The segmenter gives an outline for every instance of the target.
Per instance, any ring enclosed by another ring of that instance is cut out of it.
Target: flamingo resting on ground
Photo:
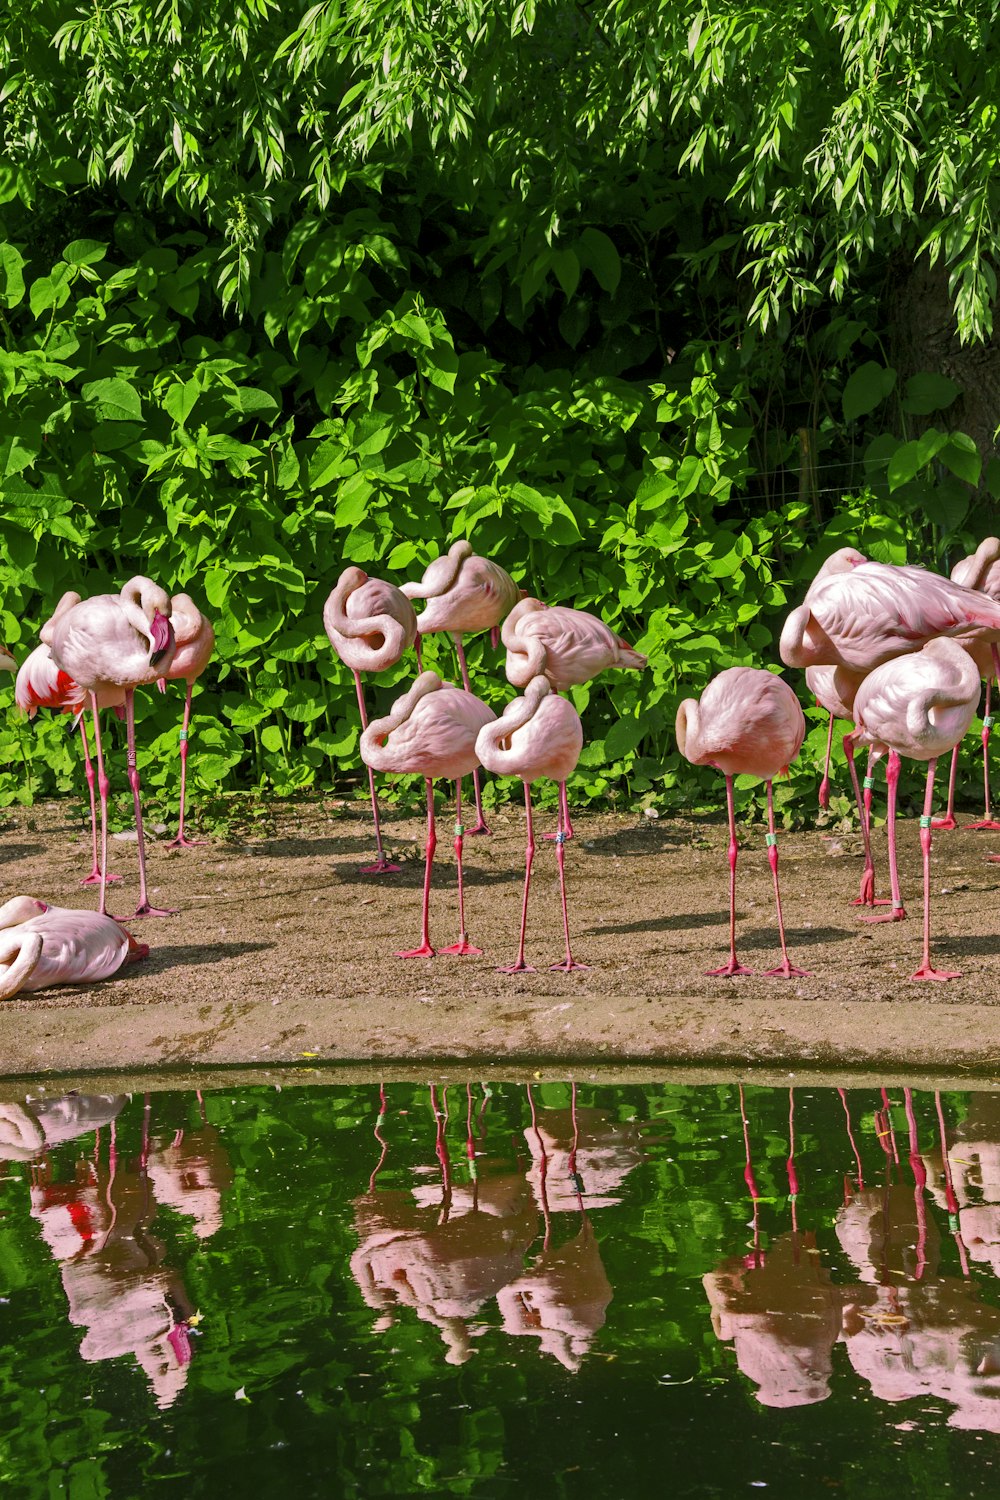
[[[187,594],[176,594],[171,597],[171,619],[176,641],[176,651],[169,668],[160,675],[157,684],[161,692],[166,692],[166,681],[186,681],[186,695],[182,727],[179,733],[181,772],[179,826],[177,835],[166,847],[194,847],[206,841],[188,839],[185,834],[186,770],[189,745],[189,727],[193,684],[206,668],[214,649],[215,635],[213,626]]]
[[[534,972],[524,958],[527,909],[534,849],[530,783],[544,776],[563,785],[576,766],[584,742],[580,717],[571,702],[555,694],[546,676],[538,675],[527,686],[523,696],[513,699],[501,716],[481,729],[476,742],[476,754],[485,767],[496,774],[517,776],[523,781],[527,832],[525,871],[518,956],[513,964],[501,969],[503,973]],[[588,967],[574,960],[570,946],[565,879],[564,848],[566,837],[561,805],[556,843],[566,951],[564,961],[551,965],[552,970],[568,971]]]
[[[985,593],[995,601],[1000,600],[1000,538],[987,536],[973,554],[957,562],[950,573],[952,581]],[[1000,825],[992,816],[988,759],[988,746],[994,720],[991,714],[991,703],[993,664],[991,650],[980,647],[978,651],[971,648],[986,684],[986,698],[981,738],[983,758],[984,798],[984,819],[965,825],[970,829],[999,829]],[[933,829],[949,830],[957,827],[954,811],[954,795],[959,749],[958,744],[953,749],[949,776],[947,809],[943,818],[933,820]]]
[[[955,641],[940,639],[927,642],[919,653],[896,658],[871,672],[859,688],[855,701],[856,738],[889,753],[887,776],[889,789],[888,830],[893,903],[901,906],[895,855],[895,809],[901,754],[927,762],[926,792],[920,830],[924,879],[923,960],[912,979],[945,980],[959,975],[933,968],[930,956],[930,891],[931,811],[935,768],[938,755],[955,746],[968,730],[979,704],[980,672],[969,654]]]
[[[22,991],[36,991],[49,986],[71,983],[92,983],[111,976],[125,964],[148,956],[148,945],[139,943],[111,917],[93,912],[54,907],[25,896],[17,896],[0,906],[0,999],[8,999]]]
[[[118,688],[124,689],[128,750],[128,773],[133,795],[138,841],[140,892],[135,917],[174,914],[168,910],[151,907],[147,895],[139,775],[136,759],[134,712],[134,687],[153,683],[169,669],[177,646],[170,621],[171,601],[165,590],[141,574],[129,581],[118,594],[99,595],[67,607],[52,618],[51,644],[52,659],[90,695],[94,724],[102,825],[100,914],[106,913],[107,813],[108,780],[104,768],[98,711],[100,695]]]
[[[537,598],[527,597],[515,605],[502,626],[501,639],[507,650],[506,675],[511,685],[524,689],[537,675],[544,675],[557,692],[565,692],[570,686],[585,683],[605,670],[613,668],[645,669],[647,658],[632,648],[597,617],[585,611],[565,606],[547,606]],[[560,786],[562,831],[567,839],[573,837],[565,781]]]
[[[472,689],[463,644],[463,636],[489,629],[496,645],[496,629],[522,596],[522,591],[498,564],[475,554],[469,541],[462,538],[429,565],[420,581],[402,585],[407,599],[429,601],[417,620],[420,636],[439,631],[452,634],[465,691],[471,693]],[[478,771],[473,771],[477,820],[469,835],[490,834],[483,812]]]
[[[323,613],[324,626],[333,650],[353,673],[363,733],[369,727],[361,677],[361,671],[384,671],[394,666],[417,639],[417,619],[413,606],[400,589],[387,581],[371,578],[359,567],[351,566],[344,571],[327,599]],[[395,873],[401,867],[387,860],[383,848],[373,770],[369,764],[368,775],[377,849],[376,863],[361,868],[363,874]]]
[[[461,819],[461,781],[478,763],[475,746],[478,732],[495,717],[491,709],[471,693],[444,683],[435,672],[422,672],[408,691],[394,703],[388,716],[371,722],[361,737],[361,755],[366,764],[376,770],[399,774],[418,773],[425,778],[428,815],[421,946],[396,953],[400,957],[432,957],[435,953],[478,954],[483,951],[470,945],[465,928],[462,854],[464,829]],[[430,887],[436,839],[432,780],[438,776],[456,780],[456,817],[454,845],[457,863],[460,932],[458,942],[437,951],[430,944],[428,920]]]
[[[32,719],[40,706],[77,715],[83,750],[91,813],[92,870],[79,884],[86,886],[100,883],[95,792],[95,775],[84,718],[86,694],[69,675],[55,665],[48,645],[42,643],[31,652],[19,668],[15,685],[15,704]],[[111,694],[100,694],[98,706],[119,709],[124,701],[124,693],[116,688]],[[121,877],[109,872],[107,879],[109,883],[119,881]],[[79,596],[74,596],[75,602],[79,602]]]
[[[778,854],[773,805],[772,781],[797,756],[805,735],[805,720],[794,692],[781,678],[765,670],[737,667],[722,671],[708,684],[700,700],[687,699],[679,706],[676,721],[678,748],[692,764],[713,766],[725,775],[730,839],[728,852],[730,872],[730,957],[726,965],[707,972],[712,976],[730,977],[753,972],[738,962],[735,945],[735,882],[738,849],[734,816],[733,776],[752,775],[766,780],[769,830],[766,839],[773,880],[783,962],[779,967],[766,971],[767,977],[808,977],[807,972],[792,965],[787,954],[778,880]]]

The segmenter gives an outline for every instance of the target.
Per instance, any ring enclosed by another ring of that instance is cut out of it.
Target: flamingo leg
[[[179,746],[181,774],[179,824],[177,836],[167,844],[167,848],[182,847],[194,847],[206,844],[206,840],[189,840],[185,834],[186,781],[186,769],[189,746],[189,729],[193,682],[188,680],[182,726],[179,735]]]
[[[147,889],[145,863],[144,838],[142,819],[140,778],[137,765],[134,712],[134,688],[128,688],[125,697],[127,741],[128,778],[132,789],[137,831],[140,883],[139,902],[133,917],[162,916],[177,914],[174,909],[155,908],[149,903]]]
[[[983,819],[964,825],[967,829],[980,830],[1000,830],[1000,823],[992,818],[989,768],[988,761],[988,747],[994,720],[991,714],[991,681],[987,679],[985,709],[981,737],[983,757],[984,801],[984,814]]]
[[[559,782],[559,801],[561,828],[567,840],[576,836],[571,822],[566,782]],[[555,841],[559,834],[544,834],[543,839]],[[562,695],[568,698],[568,694]]]
[[[832,710],[829,715],[828,733],[823,777],[819,788],[818,799],[820,809],[826,811],[829,807],[829,772],[831,757],[835,717]]]
[[[959,751],[959,746],[956,744],[952,752],[948,788],[947,810],[944,817],[932,820],[931,828],[935,830],[953,830],[958,826],[954,814],[954,798]]]
[[[792,965],[789,959],[786,943],[780,896],[778,869],[778,852],[773,805],[773,794],[772,783],[769,779],[766,784],[767,788],[768,820],[769,831],[767,837],[768,858],[773,878],[779,935],[783,958],[782,965],[765,972],[765,977],[809,977],[809,971],[805,971]]]
[[[740,964],[737,959],[735,943],[735,894],[738,847],[736,835],[732,776],[726,775],[727,804],[730,838],[728,852],[730,875],[730,957],[727,964],[719,968],[706,972],[708,977],[732,977],[737,975],[752,974],[752,970]]]
[[[524,952],[529,893],[532,867],[535,848],[531,800],[529,782],[524,782],[524,789],[526,824],[525,878],[524,882],[518,955],[514,964],[500,968],[499,972],[506,973],[535,972],[534,967],[526,964]]]
[[[481,955],[483,951],[469,942],[466,932],[464,910],[463,859],[463,836],[465,831],[462,821],[462,780],[460,776],[456,781],[456,817],[454,847],[457,865],[458,898],[459,906],[459,941],[438,951],[444,954]]]
[[[886,777],[888,790],[887,817],[887,835],[889,856],[891,900],[889,912],[877,914],[862,914],[858,919],[870,923],[906,920],[906,913],[900,891],[895,837],[897,794],[901,763],[896,751],[890,751],[887,761]],[[874,903],[885,905],[886,901],[882,900]]]
[[[436,837],[433,796],[433,784],[431,778],[425,778],[427,799],[428,816],[426,846],[425,873],[423,892],[422,923],[422,938],[420,946],[412,950],[397,951],[396,956],[404,958],[435,956],[435,950],[431,945],[429,937],[429,901],[434,853],[436,846]]]
[[[565,872],[565,843],[568,838],[560,811],[560,826],[555,839],[559,875],[561,906],[566,952],[563,961],[549,966],[552,971],[569,972],[573,970],[588,969],[589,965],[584,964],[574,959],[571,950],[568,917]]]
[[[79,722],[85,765],[85,773],[88,785],[90,806],[92,845],[92,872],[79,883],[84,886],[101,884],[101,869],[98,856],[98,841],[95,790],[95,772],[89,749],[89,745],[84,716],[81,711]],[[106,878],[108,883],[120,881],[121,877],[116,874],[108,873]]]
[[[843,746],[856,799],[864,847],[865,865],[862,875],[859,896],[850,904],[872,906],[886,903],[885,898],[875,898],[875,875],[870,836],[870,815],[873,757],[869,752],[868,769],[865,779],[865,791],[863,796],[858,779],[854,756],[855,739],[851,733],[843,736]]]
[[[368,765],[368,776],[377,850],[377,858],[375,863],[361,867],[360,874],[379,874],[399,872],[400,866],[387,860],[384,853],[373,769]],[[353,672],[362,728],[362,733],[369,727],[361,677],[357,669]]]
[[[936,759],[931,759],[928,763],[923,815],[920,820],[920,838],[923,862],[924,900],[923,935],[923,954],[921,966],[910,977],[915,980],[933,980],[942,981],[961,976],[959,971],[944,971],[933,968],[930,955],[930,855],[932,842],[931,813]]]
[[[107,807],[109,784],[104,765],[100,731],[99,712],[96,693],[90,693],[94,727],[95,749],[98,766],[98,789],[101,805],[101,832],[100,889],[99,914],[106,915],[106,894],[108,859],[108,826]]]
[[[469,830],[469,835],[490,835],[491,831],[486,822],[482,805],[480,773],[477,767],[473,772],[473,781],[475,794],[477,818],[476,824]],[[461,634],[455,633],[453,637],[464,689],[470,695],[472,690]]]

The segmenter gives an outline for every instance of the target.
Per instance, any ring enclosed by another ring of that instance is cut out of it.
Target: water
[[[1000,1471],[1000,1096],[984,1093],[750,1087],[501,1085],[441,1088],[365,1085],[42,1099],[0,1105],[0,1488],[5,1497],[192,1495],[388,1496],[885,1495],[994,1494]]]

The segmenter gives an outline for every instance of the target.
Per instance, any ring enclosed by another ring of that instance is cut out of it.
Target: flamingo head
[[[17,926],[48,910],[48,905],[41,901],[25,896],[17,896],[10,899],[0,907],[0,929]]]
[[[9,671],[16,674],[17,668],[17,662],[6,646],[0,640],[0,670]]]

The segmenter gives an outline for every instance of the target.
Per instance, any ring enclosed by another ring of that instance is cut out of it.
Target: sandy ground
[[[566,974],[548,970],[563,955],[555,851],[549,842],[537,845],[527,953],[538,972],[511,977],[496,970],[515,955],[523,866],[523,815],[513,807],[493,815],[493,837],[466,840],[467,928],[485,956],[401,960],[392,951],[418,942],[423,819],[386,814],[387,845],[404,864],[400,874],[375,879],[358,873],[372,849],[371,824],[360,804],[313,803],[275,808],[273,835],[173,852],[155,839],[148,854],[152,899],[179,912],[132,927],[153,948],[149,959],[102,985],[24,995],[0,1005],[0,1073],[8,1076],[248,1064],[315,1066],[329,1060],[405,1065],[455,1059],[494,1069],[547,1064],[762,1064],[773,1068],[889,1066],[1000,1075],[1000,868],[984,858],[1000,848],[1000,834],[959,831],[935,836],[932,869],[936,960],[964,974],[946,985],[911,983],[920,948],[920,865],[915,822],[902,827],[902,879],[910,916],[905,923],[867,926],[850,906],[861,873],[860,841],[850,833],[817,830],[780,836],[782,887],[791,957],[811,975],[786,981],[759,976],[779,960],[772,891],[762,829],[743,834],[738,877],[738,948],[756,976],[713,980],[703,971],[725,961],[727,945],[725,825],[581,813],[566,853],[574,952],[590,967]],[[72,803],[12,811],[0,836],[4,894],[27,893],[60,905],[96,905],[96,893],[78,886],[89,852]],[[442,817],[431,912],[431,940],[444,946],[458,935],[450,813]],[[112,865],[124,878],[109,904],[120,915],[136,905],[137,850],[134,842],[114,839]]]

